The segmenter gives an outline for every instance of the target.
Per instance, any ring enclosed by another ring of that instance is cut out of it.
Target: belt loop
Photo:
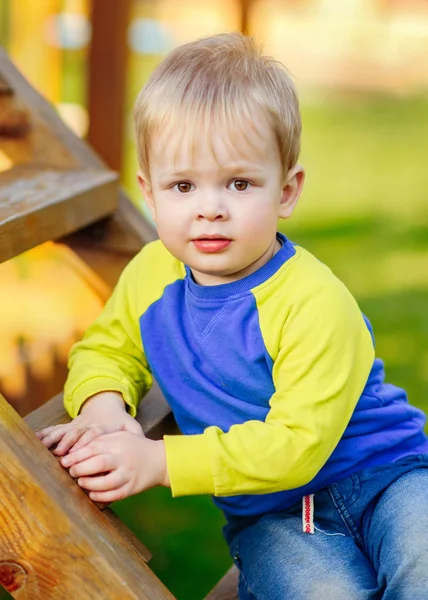
[[[303,497],[302,502],[302,516],[303,532],[311,534],[314,534],[314,495],[310,494]]]

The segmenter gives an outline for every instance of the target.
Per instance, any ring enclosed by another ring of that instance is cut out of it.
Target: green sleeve
[[[131,415],[135,416],[138,404],[141,398],[151,387],[152,377],[145,357],[139,330],[139,317],[137,303],[138,282],[141,278],[141,252],[125,268],[110,298],[99,316],[86,332],[82,340],[73,346],[69,359],[69,374],[64,391],[64,402],[67,412],[74,418],[87,398],[101,391],[116,391],[122,394]]]

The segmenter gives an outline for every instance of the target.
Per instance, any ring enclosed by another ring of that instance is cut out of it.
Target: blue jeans
[[[428,455],[417,455],[387,466],[365,469],[325,488],[314,495],[314,534],[304,533],[302,526],[302,504],[296,505],[280,513],[266,515],[244,527],[234,536],[230,544],[231,554],[240,571],[239,596],[241,600],[428,600]]]

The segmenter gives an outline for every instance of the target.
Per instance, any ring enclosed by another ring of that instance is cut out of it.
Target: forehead
[[[226,121],[218,118],[188,120],[174,123],[172,119],[159,128],[156,134],[151,138],[149,162],[151,171],[160,168],[175,171],[197,170],[209,164],[223,168],[228,167],[232,164],[243,164],[256,165],[280,160],[277,143],[271,126],[266,116],[259,114],[254,119],[244,118]]]

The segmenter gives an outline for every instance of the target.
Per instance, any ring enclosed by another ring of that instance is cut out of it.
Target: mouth
[[[226,249],[232,243],[231,239],[221,235],[215,234],[204,234],[192,240],[193,245],[200,251],[206,253],[215,253],[220,252]]]

